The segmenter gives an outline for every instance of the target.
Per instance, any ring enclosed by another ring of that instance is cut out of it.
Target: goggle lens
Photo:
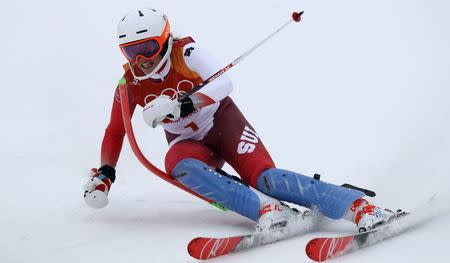
[[[148,40],[146,41],[141,42],[134,44],[121,46],[122,51],[126,58],[130,61],[135,62],[138,56],[142,56],[149,59],[157,55],[160,49],[160,46],[156,40]]]

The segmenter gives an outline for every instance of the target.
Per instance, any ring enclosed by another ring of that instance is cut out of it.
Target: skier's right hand
[[[101,208],[105,207],[108,203],[108,195],[111,185],[115,180],[115,169],[108,165],[104,165],[98,169],[92,168],[90,172],[90,176],[88,182],[84,186],[84,199],[87,205],[94,208]]]
[[[178,119],[181,113],[181,106],[182,104],[175,99],[174,100],[170,97],[166,95],[160,95],[145,105],[143,109],[143,116],[144,120],[147,124],[153,128],[163,123],[164,123],[165,119],[171,120]]]

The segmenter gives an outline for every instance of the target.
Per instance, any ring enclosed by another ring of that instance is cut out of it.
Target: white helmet
[[[170,57],[173,41],[170,31],[170,25],[165,15],[153,9],[147,8],[143,8],[145,9],[133,10],[123,16],[118,25],[118,38],[119,46],[122,52],[127,59],[132,73],[136,79],[140,80],[147,79],[160,70],[160,69],[168,59]],[[145,74],[141,76],[136,76],[132,63],[141,57],[146,58],[153,58],[160,54],[163,54],[163,59],[150,74]]]

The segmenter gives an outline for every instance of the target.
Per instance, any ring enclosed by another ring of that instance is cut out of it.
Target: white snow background
[[[0,262],[196,262],[186,251],[187,241],[197,236],[224,236],[251,232],[253,223],[231,212],[222,212],[166,183],[143,168],[132,153],[126,140],[117,169],[117,180],[111,189],[109,206],[99,211],[86,206],[82,198],[82,189],[89,168],[98,166],[101,140],[108,120],[115,87],[122,73],[122,57],[115,38],[116,23],[125,10],[135,7],[147,6],[163,10],[168,15],[173,31],[181,35],[190,35],[216,55],[225,65],[259,41],[289,19],[291,12],[300,8],[305,10],[303,23],[291,25],[229,72],[234,84],[232,97],[256,129],[279,167],[311,175],[320,173],[323,180],[338,184],[346,182],[375,190],[378,195],[372,200],[383,207],[411,209],[434,193],[441,193],[440,200],[447,203],[450,184],[450,21],[448,0],[386,0],[370,1],[352,0],[258,1],[254,0],[202,1],[104,1],[69,1],[41,0],[37,1],[9,1],[2,3],[0,52],[2,85],[1,120]],[[342,262],[448,262],[449,214],[437,217],[433,222],[385,242],[333,261]],[[256,249],[216,259],[210,262],[310,262],[304,252],[304,246],[311,237],[355,231],[349,223],[335,222],[322,232],[310,234]],[[134,121],[139,144],[149,159],[161,167],[167,147],[161,129],[146,128],[138,109]]]

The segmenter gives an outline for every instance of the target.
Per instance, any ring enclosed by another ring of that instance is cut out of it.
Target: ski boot
[[[259,212],[259,220],[256,226],[256,232],[264,233],[273,232],[286,232],[290,221],[299,216],[299,212],[295,210],[275,199],[271,199],[263,203]]]
[[[352,206],[349,210],[351,221],[356,224],[360,233],[372,230],[373,229],[391,221],[396,218],[406,215],[407,213],[401,210],[397,210],[397,212],[394,212],[388,209],[383,209],[370,203],[366,200],[362,198],[355,200]]]

